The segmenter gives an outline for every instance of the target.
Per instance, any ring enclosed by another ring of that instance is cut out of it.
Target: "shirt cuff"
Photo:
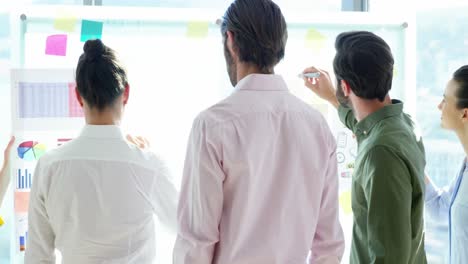
[[[437,188],[433,185],[432,181],[429,181],[429,183],[426,183],[426,185],[425,192],[426,190],[425,196],[425,200],[426,202],[432,200],[439,195],[439,192]]]

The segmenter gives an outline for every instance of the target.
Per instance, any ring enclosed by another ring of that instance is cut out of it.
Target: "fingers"
[[[128,141],[129,142],[134,145],[141,149],[149,148],[150,146],[150,145],[149,141],[145,138],[141,136],[137,136],[127,135],[126,138]]]
[[[129,134],[127,134],[126,137],[127,141],[132,144],[137,145],[136,141],[135,141],[136,139],[132,136]]]
[[[7,163],[9,161],[11,149],[14,144],[15,140],[15,138],[13,135],[10,139],[10,140],[7,146],[4,151],[4,162]],[[6,165],[8,164],[3,164]]]

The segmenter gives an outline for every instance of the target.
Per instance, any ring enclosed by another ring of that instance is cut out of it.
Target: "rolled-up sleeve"
[[[221,166],[220,147],[214,140],[216,132],[207,126],[203,120],[199,117],[194,122],[189,140],[184,169],[181,191],[178,208],[178,234],[173,254],[173,259],[175,264],[212,264],[215,246],[219,241],[219,224],[221,216],[223,204],[223,184],[225,176]]]

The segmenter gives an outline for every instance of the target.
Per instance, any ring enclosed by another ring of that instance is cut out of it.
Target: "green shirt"
[[[393,99],[392,105],[388,105],[358,122],[349,108],[339,107],[340,118],[345,125],[355,133],[358,143],[358,151],[352,183],[352,207],[354,216],[353,235],[351,249],[351,264],[385,263],[390,264],[414,264],[427,263],[424,246],[424,224],[423,215],[425,186],[424,181],[425,155],[424,148],[421,138],[415,131],[414,123],[408,115],[403,112],[403,103]]]

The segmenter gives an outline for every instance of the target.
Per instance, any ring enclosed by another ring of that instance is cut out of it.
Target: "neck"
[[[459,139],[463,146],[464,150],[466,156],[468,156],[468,128],[466,127],[464,127],[460,129],[455,131]]]
[[[87,124],[90,125],[120,125],[121,121],[121,111],[117,111],[114,109],[105,109],[101,111],[94,109],[93,110],[85,109],[85,119]]]
[[[270,69],[266,72],[260,70],[258,66],[250,64],[240,63],[238,63],[237,66],[237,82],[238,82],[247,76],[251,74],[274,74],[274,70],[272,69]]]
[[[392,104],[390,97],[387,94],[387,96],[383,102],[381,102],[377,99],[372,99],[372,100],[360,98],[354,95],[354,99],[352,104],[355,115],[356,118],[358,122],[361,121],[373,113],[378,111],[388,105]]]

